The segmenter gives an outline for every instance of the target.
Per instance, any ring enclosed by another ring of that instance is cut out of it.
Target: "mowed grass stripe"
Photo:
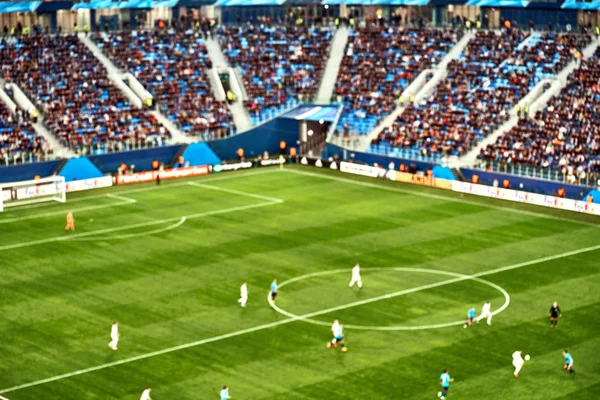
[[[271,323],[258,327],[251,328],[223,335],[176,347],[177,348],[167,349],[151,353],[113,362],[107,364],[89,368],[78,372],[47,379],[32,384],[33,386],[58,380],[72,376],[95,371],[147,358],[179,350],[185,348],[195,347],[201,344],[210,343],[217,340],[221,340],[227,338],[236,337],[247,333],[251,333],[259,330],[266,329],[295,321],[296,320],[292,318]],[[479,273],[478,276],[483,276],[522,267],[528,265],[536,264],[536,260],[512,266],[503,267],[493,271],[488,271],[484,273]],[[2,390],[5,393],[28,387],[28,384]],[[306,316],[309,317],[329,312],[329,309],[324,311],[311,313]],[[588,250],[580,249],[577,253],[581,253]],[[561,258],[560,254],[552,257],[555,258]],[[450,280],[446,282],[452,282],[456,280]]]
[[[556,227],[554,221],[436,199],[431,202],[410,195],[376,191],[339,182],[321,183],[307,186],[314,178],[283,178],[278,173],[250,178],[246,183],[224,180],[219,186],[285,198],[285,202],[278,211],[265,209],[217,217],[183,226],[181,238],[170,233],[163,238],[148,238],[142,251],[134,251],[124,242],[108,247],[101,243],[67,244],[81,254],[61,254],[62,243],[19,253],[21,266],[11,262],[10,275],[13,282],[21,268],[24,276],[44,278],[51,270],[87,274],[102,282],[101,286],[114,284],[114,301],[107,302],[110,291],[98,299],[89,325],[71,322],[78,315],[52,318],[57,322],[45,326],[48,335],[31,338],[31,342],[44,340],[44,350],[53,348],[52,338],[68,327],[68,334],[50,357],[69,358],[53,367],[66,369],[73,365],[89,366],[96,357],[122,357],[127,352],[142,352],[150,346],[162,347],[176,340],[214,335],[215,329],[232,330],[277,318],[265,304],[253,303],[273,277],[291,277],[337,265],[346,249],[344,265],[350,266],[359,259],[363,265],[379,263],[373,245],[380,242],[379,249],[406,246],[423,241],[431,243],[415,250],[413,264],[440,264],[440,268],[481,271],[488,265],[495,267],[530,258],[531,249],[519,249],[519,244],[528,243],[546,246],[548,252],[555,249],[568,250],[593,242],[589,229],[574,223]],[[162,356],[90,375],[70,378],[60,383],[14,393],[16,400],[44,394],[59,398],[129,398],[139,395],[138,385],[151,383],[158,398],[194,398],[212,396],[221,384],[228,383],[249,398],[269,398],[274,393],[285,393],[285,398],[292,398],[295,389],[327,377],[320,392],[336,392],[347,398],[363,398],[382,393],[367,384],[362,392],[340,390],[335,382],[348,370],[345,365],[360,368],[386,359],[388,353],[409,345],[423,350],[446,341],[457,332],[430,332],[422,334],[397,336],[398,344],[389,349],[389,336],[349,333],[352,359],[323,349],[331,333],[303,324],[294,324],[222,341],[217,344]],[[97,332],[93,326],[123,309],[118,298],[127,299],[133,307],[124,311],[132,322],[127,343],[117,355],[105,351],[108,327],[104,325]],[[488,243],[485,248],[465,251],[449,251],[443,243],[433,258],[429,256],[444,235],[451,234],[462,235],[465,241],[448,242],[448,247],[469,247],[469,230],[485,229],[481,240]],[[48,375],[47,362],[31,362],[27,371],[7,370],[0,381],[9,377],[25,381]],[[235,303],[239,283],[248,278],[251,286],[251,307],[243,312]],[[301,232],[300,247],[291,236],[280,242],[274,238],[263,245],[259,239],[270,231],[274,237],[280,230]],[[414,366],[415,378],[425,382],[432,373],[435,388],[440,371],[431,372],[425,366]],[[329,240],[326,227],[343,221],[338,230],[350,230],[355,234]],[[53,289],[61,293],[61,280],[48,283],[48,294],[38,299],[42,305]],[[91,293],[72,291],[69,302],[90,298]],[[385,219],[391,213],[399,213],[392,229],[385,228]],[[255,235],[257,240],[238,248],[235,242]],[[146,284],[148,290],[131,290],[155,278],[157,285]],[[419,393],[401,391],[400,398],[417,398]],[[260,377],[275,369],[274,378],[267,383]],[[152,291],[163,286],[165,290],[152,300]],[[392,263],[399,251],[383,257]],[[521,288],[522,301],[527,301],[527,287]],[[361,225],[377,227],[361,234]],[[246,373],[245,365],[263,374]],[[501,249],[511,249],[512,254],[500,256]],[[80,349],[71,348],[76,341],[83,342]],[[387,379],[397,379],[393,371],[388,371]],[[308,253],[310,262],[303,262],[302,255]],[[511,239],[508,245],[503,244],[503,235]],[[519,222],[523,216],[533,227]],[[81,352],[87,345],[91,349],[88,355]],[[398,398],[391,395],[384,391],[383,398]],[[82,311],[90,306],[81,300]],[[506,224],[506,230],[492,230]],[[140,276],[126,275],[135,270]],[[284,377],[294,375],[293,383]],[[432,234],[426,235],[429,222]],[[130,285],[120,285],[124,278]],[[194,291],[193,279],[199,283]],[[213,242],[209,235],[218,235]]]
[[[400,237],[418,229],[430,236],[436,233],[436,225],[443,227],[448,225],[444,218],[452,218],[452,226],[459,227],[465,231],[471,230],[476,221],[485,218],[479,213],[473,218],[458,214],[438,213],[440,220],[436,221],[430,220],[426,223],[408,225],[409,213],[402,223],[388,223],[384,218],[331,216],[320,220],[310,219],[306,229],[292,229],[295,225],[306,222],[306,218],[299,219],[288,214],[284,222],[275,232],[268,229],[255,229],[254,223],[247,229],[250,211],[242,211],[230,214],[238,218],[222,229],[218,228],[223,217],[214,216],[198,221],[200,232],[181,236],[175,245],[186,240],[186,236],[200,234],[198,242],[191,245],[189,251],[197,251],[197,246],[209,247],[217,229],[227,231],[235,239],[221,243],[216,247],[212,246],[212,252],[203,256],[200,262],[204,265],[211,262],[212,255],[225,253],[234,247],[235,253],[242,257],[250,253],[256,254],[260,245],[266,252],[291,249],[282,245],[287,242],[291,245],[308,245],[324,243],[331,241],[343,241],[345,237],[351,238],[361,235],[361,240],[372,232],[380,243],[384,237]],[[87,244],[63,242],[56,246],[49,246],[44,250],[65,249],[67,252],[57,251],[56,258],[73,258],[73,262],[56,265],[68,268],[86,251],[92,252],[91,257],[95,256],[98,247],[93,243]],[[277,211],[265,209],[258,210],[252,217],[269,220],[274,214],[279,215],[281,212],[279,207]],[[101,267],[105,268],[102,258],[93,263],[87,260],[75,269],[78,274],[89,265],[101,263]],[[133,241],[111,243],[111,251],[118,251],[122,246],[128,249]],[[149,253],[148,258],[152,257],[153,247],[144,245],[135,255],[140,258],[140,254]],[[494,225],[507,221],[490,214],[488,224]],[[186,230],[196,227],[196,221],[188,220],[184,226]],[[210,232],[211,239],[201,232],[208,226],[216,230]],[[175,258],[174,254],[158,247],[161,254]],[[440,238],[452,229],[442,229]],[[392,231],[400,227],[406,227],[405,231]],[[379,235],[386,230],[390,230],[389,235]],[[239,234],[246,235],[247,239],[240,240]],[[143,238],[138,241],[152,240],[156,238]],[[222,259],[213,257],[212,263]],[[132,229],[136,233],[144,230]],[[39,279],[46,280],[45,274]],[[426,213],[425,208],[418,213]],[[45,253],[46,258],[53,255]],[[122,221],[124,214],[119,216]],[[236,246],[230,246],[233,241]]]
[[[43,302],[47,295],[53,296],[57,293],[56,289],[64,283],[69,286],[59,290],[63,298],[65,294],[76,291],[73,296],[81,296],[84,300],[83,304],[87,304],[87,299],[92,299],[99,284],[105,285],[114,281],[118,282],[124,287],[114,287],[103,299],[113,298],[116,293],[122,293],[119,297],[121,304],[127,303],[127,298],[137,299],[138,294],[134,293],[130,295],[131,287],[147,287],[156,277],[162,281],[177,282],[181,280],[177,275],[178,268],[163,266],[159,275],[151,275],[141,274],[143,270],[129,269],[129,260],[114,262],[110,266],[103,263],[92,269],[85,264],[94,265],[90,259],[81,267],[69,262],[65,264],[68,273],[50,276],[46,275],[35,280],[19,281],[12,284],[3,284],[0,291],[6,298],[2,300],[5,305],[19,300],[19,293],[26,295],[27,302],[31,304],[31,296],[42,297]],[[377,238],[391,226],[379,220],[347,220],[338,228],[329,224],[326,229],[320,229],[316,226],[303,230],[286,231],[284,235],[276,233],[266,236],[262,235],[251,238],[246,246],[243,240],[236,239],[235,244],[227,241],[221,245],[222,249],[213,246],[212,250],[218,255],[235,246],[235,257],[243,258],[248,255],[255,255],[261,252],[287,252],[300,245],[299,252],[306,252],[304,245],[310,245],[316,238],[319,243],[328,243],[346,248],[346,239],[357,242],[365,243],[364,231],[372,229]],[[420,248],[426,249],[444,247],[450,250],[457,248],[454,243],[462,241],[464,236],[451,237],[446,234],[436,241],[405,242],[389,256],[391,263],[383,262],[375,266],[389,266],[399,263],[391,260],[403,260],[395,252],[421,254]],[[219,259],[213,259],[206,254],[201,260],[197,260],[191,268],[183,269],[183,272],[192,271],[201,266],[218,265]],[[139,262],[151,265],[151,261],[156,255],[149,247],[147,256],[141,257],[142,252],[136,256]],[[366,253],[345,262],[331,262],[331,266],[336,267],[346,265],[350,267],[356,258],[369,258]],[[168,259],[182,258],[181,249],[159,254]],[[116,251],[120,246],[129,249],[129,243],[111,245],[111,251]],[[22,286],[26,283],[32,287],[31,293],[22,293]],[[432,235],[427,232],[427,224],[420,224],[425,233],[419,240]],[[146,294],[149,300],[157,295],[156,289]],[[11,313],[9,307],[2,306],[3,313],[9,317]],[[486,230],[470,232],[474,235],[485,236]],[[390,231],[389,236],[402,235],[402,231]],[[86,282],[88,274],[92,274],[91,287]],[[192,287],[198,283],[187,280],[187,286]],[[32,312],[43,305],[33,303]],[[72,252],[74,259],[80,258],[80,253]],[[167,288],[162,285],[158,289],[159,293]],[[315,237],[314,231],[322,232]],[[196,235],[192,231],[185,235]],[[454,228],[447,231],[456,233]],[[91,253],[90,258],[94,257],[96,253]],[[83,291],[89,287],[90,292]],[[514,227],[510,224],[506,229]],[[231,262],[232,253],[228,258]],[[445,241],[451,241],[447,246]],[[237,290],[234,285],[231,290]],[[190,228],[187,223],[185,229]],[[406,232],[411,232],[409,227]],[[377,252],[385,252],[378,249]]]
[[[518,214],[535,216],[543,218],[596,227],[600,227],[600,216],[566,211],[512,202],[472,195],[465,195],[461,193],[438,190],[429,187],[406,184],[402,185],[383,179],[376,182],[371,178],[355,175],[344,174],[330,170],[322,170],[317,173],[311,168],[306,168],[302,166],[294,166],[284,171],[303,175],[372,188],[408,194],[425,198],[456,202],[466,205],[479,206],[496,209]]]

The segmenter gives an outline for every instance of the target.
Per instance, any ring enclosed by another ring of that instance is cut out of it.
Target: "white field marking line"
[[[49,203],[39,203],[26,205],[16,206],[4,210],[3,214],[9,214],[12,212],[16,212],[27,209],[39,208],[53,206],[57,203],[47,202]],[[69,203],[85,200],[89,200],[88,199],[84,197],[79,197],[81,198],[76,198],[68,201],[71,202]],[[99,198],[103,197],[102,195],[98,195],[97,198]]]
[[[322,310],[300,316],[282,309],[273,303],[269,301],[269,304],[278,312],[288,317],[317,325],[330,326],[331,324],[327,322],[311,319],[311,317],[329,313],[400,296],[428,289],[446,285],[466,280],[472,280],[491,287],[499,291],[505,297],[505,303],[491,314],[497,315],[506,309],[510,303],[510,296],[502,287],[486,280],[463,274],[448,271],[417,268],[405,268],[401,267],[393,268],[382,268],[364,268],[360,271],[388,271],[411,272],[426,273],[450,276],[455,278],[447,280],[412,288],[399,291]],[[357,330],[396,331],[409,331],[435,329],[463,325],[466,321],[464,320],[445,323],[429,325],[407,326],[374,326],[354,325],[344,324],[345,328]],[[312,277],[328,275],[340,273],[351,273],[350,269],[338,269],[336,270],[320,271],[315,273],[307,274],[285,281],[278,286],[280,288],[293,282]]]
[[[15,391],[80,375],[148,358],[210,343],[216,342],[222,340],[290,323],[299,320],[298,318],[289,318],[237,331],[176,346],[108,363],[40,380],[27,383],[4,389],[0,389],[0,394],[4,394]],[[503,267],[470,275],[469,279],[490,275],[531,265],[584,253],[600,249],[600,245],[597,245],[542,258]]]
[[[206,212],[152,221],[118,227],[104,229],[76,234],[56,237],[12,244],[8,245],[0,246],[0,251],[36,245],[60,241],[66,241],[101,234],[109,233],[161,224],[171,222],[175,222],[180,221],[184,216],[187,220],[191,219],[233,212],[280,204],[285,201],[277,198],[269,198],[269,201],[260,203]],[[254,198],[257,195],[236,191],[236,194]],[[211,189],[211,186],[206,185],[205,188]],[[187,185],[189,182],[181,183]]]
[[[117,194],[119,195],[123,194],[142,193],[150,191],[160,190],[175,187],[185,186],[193,182],[214,182],[218,181],[242,178],[249,176],[259,175],[282,172],[278,169],[267,168],[263,170],[253,171],[249,171],[241,173],[229,174],[218,176],[206,175],[200,177],[196,180],[191,181],[187,180],[183,182],[167,183],[166,185],[164,180],[162,185],[157,185],[134,189],[118,191]],[[98,198],[106,195],[104,194],[98,194],[96,195],[92,195],[80,197],[73,200],[67,199],[67,202]],[[113,187],[120,187],[118,185]]]
[[[107,197],[116,199],[121,201],[117,203],[99,205],[89,206],[71,209],[68,211],[79,212],[88,211],[121,206],[133,204],[137,202],[137,200],[122,196],[110,194],[106,194],[101,197]],[[58,211],[54,211],[45,213],[38,214],[34,214],[18,217],[8,218],[4,219],[0,219],[0,224],[3,224],[21,221],[48,217],[58,215],[66,215],[67,210],[62,210]]]
[[[590,226],[597,228],[600,227],[600,224],[582,221],[540,213],[532,211],[521,210],[519,209],[476,202],[459,198],[415,191],[408,189],[397,188],[361,181],[310,172],[286,169],[285,172],[303,175],[310,176],[367,187],[375,188],[383,190],[396,192],[451,202],[455,202],[479,206],[481,207],[506,211],[515,213],[525,215],[563,221],[567,221],[572,223]]]
[[[61,241],[68,241],[78,238],[101,234],[116,232],[166,223],[178,221],[183,217],[179,216],[171,218],[140,223],[120,227],[110,228],[87,232],[78,234],[62,236],[26,242],[17,243],[3,246],[0,246],[0,251],[54,242]],[[279,204],[274,202],[266,202],[249,205],[234,207],[225,209],[206,212],[184,216],[187,219],[191,219],[245,210]]]
[[[186,180],[185,182],[165,183],[171,180],[167,180],[161,185],[150,186],[142,188],[118,191],[117,194],[108,194],[104,193],[79,197],[72,199],[67,198],[67,203],[82,201],[110,196],[113,197],[121,194],[140,193],[174,187],[184,186],[192,181]],[[209,175],[207,176],[195,177],[199,180],[209,182],[233,179],[249,176],[266,174],[276,172],[282,172],[278,169],[270,168],[266,168],[258,171],[250,171],[229,175],[229,172],[224,176],[215,176]],[[25,209],[47,207],[55,205],[56,204],[48,202],[50,203],[43,203],[19,206],[12,207],[4,213],[8,213]],[[120,187],[118,185],[112,187]],[[69,197],[69,192],[66,196]]]
[[[259,199],[279,203],[283,203],[284,201],[282,199],[244,192],[232,189],[229,189],[216,186],[208,185],[197,182],[188,182],[188,184],[196,187],[205,188],[218,191],[221,191],[233,194],[245,196]]]
[[[25,205],[17,206],[4,211],[4,213],[16,212],[27,209],[47,207],[56,205],[56,203],[47,202],[49,203],[41,203]],[[113,197],[117,195],[109,194],[99,194],[97,195],[73,198],[67,201],[70,203],[88,200],[92,198],[101,198],[107,196]],[[67,193],[68,198],[69,193]]]
[[[122,235],[116,235],[104,237],[100,237],[70,238],[67,240],[71,241],[98,241],[115,240],[119,239],[119,240],[151,235],[154,234],[163,233],[177,228],[183,224],[186,220],[186,217],[184,216],[176,223],[172,225],[166,227],[139,233],[135,233]]]
[[[0,400],[9,400],[9,399],[0,395]]]
[[[127,197],[116,194],[112,194],[110,193],[106,195],[108,197],[125,201],[131,203],[131,204],[136,203],[138,202],[136,201],[138,200]]]

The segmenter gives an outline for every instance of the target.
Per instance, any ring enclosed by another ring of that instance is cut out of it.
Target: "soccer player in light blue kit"
[[[569,353],[567,349],[566,348],[563,352],[563,354],[565,361],[565,365],[564,367],[569,373],[574,374],[575,374],[575,370],[573,368],[574,362],[573,358]]]
[[[277,290],[278,287],[276,278],[275,278],[271,284],[270,291],[270,301],[273,303],[275,303],[275,299],[278,293]]]
[[[231,398],[229,394],[228,387],[226,386],[224,386],[222,390],[220,392],[220,399],[222,400],[226,400],[231,399]]]
[[[442,387],[442,391],[438,392],[438,396],[441,400],[445,400],[447,392],[448,392],[450,383],[453,382],[453,378],[451,378],[449,374],[447,369],[445,369],[441,375],[440,378],[440,382]]]
[[[476,311],[475,307],[471,307],[468,311],[467,313],[468,317],[467,321],[464,326],[464,328],[466,328],[471,325],[472,325],[475,319],[476,315]]]

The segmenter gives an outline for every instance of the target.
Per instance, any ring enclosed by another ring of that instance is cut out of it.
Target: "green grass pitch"
[[[221,386],[228,385],[233,399],[412,399],[437,399],[441,370],[448,368],[454,380],[447,399],[599,399],[600,386],[600,236],[596,217],[471,197],[433,189],[359,177],[326,170],[292,167],[284,170],[262,169],[152,184],[126,186],[69,195],[67,203],[10,209],[0,215],[0,396],[11,400],[48,399],[138,399],[145,386],[151,386],[153,400],[217,399]],[[491,328],[483,322],[464,330],[461,324],[471,304],[479,310],[487,299],[496,311],[506,302],[505,293],[511,298],[507,308],[494,317]],[[332,336],[329,326],[336,317],[345,325],[347,353],[325,347]],[[273,309],[266,300],[270,282],[276,278],[280,283],[299,277],[281,288],[277,305],[287,316]],[[511,354],[519,348],[531,356],[517,380],[512,375]],[[556,299],[564,312],[557,328],[549,328],[548,309]],[[118,352],[108,349],[112,321],[119,320],[121,336]],[[348,289],[353,264],[361,263],[364,287]],[[562,349],[569,348],[578,374],[571,376],[563,371]],[[251,297],[245,310],[238,305],[239,286],[247,280]],[[77,229],[73,234],[64,232],[66,211],[73,210]],[[310,322],[289,316],[310,317]]]

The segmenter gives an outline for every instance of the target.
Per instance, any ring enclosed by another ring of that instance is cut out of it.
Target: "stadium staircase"
[[[166,168],[174,168],[178,160],[178,159],[184,152],[187,149],[188,145],[189,144],[184,144],[186,145],[181,146],[179,150],[177,152],[173,157],[171,161],[166,166]]]
[[[457,43],[446,55],[437,66],[434,70],[432,78],[429,80],[415,96],[415,101],[417,104],[430,95],[440,82],[440,81],[446,77],[448,72],[447,69],[448,64],[453,60],[457,59],[467,46],[468,44],[475,36],[475,32],[466,32],[462,38]]]
[[[226,58],[217,39],[212,37],[207,37],[205,42],[207,51],[213,65],[213,71],[209,72],[211,87],[216,88],[222,86],[218,76],[218,71],[225,69],[228,71],[231,89],[236,94],[236,101],[228,105],[232,115],[238,133],[249,130],[252,126],[250,117],[243,103],[245,98],[247,98],[246,91],[243,82],[239,75],[235,73],[234,69],[230,67]],[[218,89],[214,89],[217,100],[221,94],[216,91]]]
[[[468,43],[476,35],[472,32],[467,32],[447,54],[442,59],[436,68],[422,71],[417,77],[405,90],[401,95],[405,100],[404,104],[399,103],[396,109],[386,117],[382,121],[378,126],[367,135],[360,138],[359,148],[362,152],[368,149],[372,140],[376,138],[384,129],[391,126],[394,122],[402,113],[408,105],[408,100],[413,96],[417,104],[429,96],[442,79],[447,75],[447,66],[450,62],[458,57],[466,47]]]
[[[92,53],[102,64],[106,68],[108,77],[123,93],[134,106],[139,109],[144,108],[144,100],[153,98],[149,91],[129,72],[123,72],[107,57],[93,41],[83,34],[78,35],[80,41],[85,44]],[[186,143],[190,142],[190,138],[185,135],[177,126],[164,115],[158,111],[152,111],[151,114],[170,132],[173,142],[178,143]]]
[[[92,53],[102,64],[106,68],[108,77],[123,93],[131,103],[133,105],[138,108],[143,108],[143,99],[138,96],[124,81],[124,73],[121,72],[102,52],[95,43],[83,34],[79,34],[79,39]]]
[[[454,167],[450,169],[452,173],[456,179],[456,180],[461,181],[468,181],[467,179],[459,168],[455,167]]]
[[[569,75],[577,68],[579,62],[571,61],[563,70],[552,79],[543,79],[524,97],[517,103],[521,110],[527,104],[529,108],[528,115],[535,115],[536,112],[544,108],[547,103],[553,96],[557,94],[566,86]],[[460,167],[473,167],[477,162],[477,158],[481,150],[491,144],[495,143],[500,135],[510,130],[517,125],[519,121],[516,106],[509,111],[510,118],[493,132],[485,138],[458,160]],[[584,59],[592,56],[600,44],[599,38],[594,38],[590,44],[583,50]]]
[[[8,84],[13,93],[13,99],[5,92],[3,88],[7,87],[4,79],[0,79],[0,99],[13,113],[17,111],[17,106],[23,110],[27,111],[29,115],[36,108],[33,103],[16,84],[12,83]],[[40,112],[37,122],[31,125],[37,134],[45,139],[50,145],[55,156],[63,158],[75,157],[76,155],[73,151],[61,144],[57,137],[50,133],[43,123],[43,116]]]
[[[338,28],[331,44],[331,48],[327,63],[322,78],[316,100],[316,104],[329,104],[332,97],[339,72],[340,66],[348,40],[350,29],[345,26]]]

